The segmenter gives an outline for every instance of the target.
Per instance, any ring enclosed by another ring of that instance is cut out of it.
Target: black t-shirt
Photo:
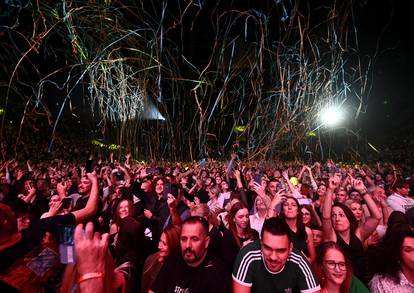
[[[155,293],[169,292],[192,293],[205,292],[222,293],[231,292],[231,275],[218,258],[208,253],[204,261],[199,266],[194,268],[187,265],[181,255],[176,254],[169,257],[162,268],[151,288]]]
[[[132,262],[135,266],[142,265],[144,261],[146,256],[144,253],[145,252],[144,227],[141,223],[137,221],[132,217],[127,217],[122,219],[119,230],[117,244],[114,251],[115,255],[115,262],[117,266],[123,263],[128,261]]]
[[[209,253],[210,253],[220,258],[221,259],[222,258],[221,253],[221,247],[222,235],[217,227],[213,226],[211,230],[209,232],[210,240],[208,248]]]
[[[102,207],[103,209],[103,204],[101,199],[99,196],[98,201],[98,209],[96,214],[89,219],[94,225],[94,230],[97,232],[103,232],[104,230],[104,226],[103,228],[98,220],[100,214],[101,216]],[[89,196],[81,196],[81,197],[77,199],[76,203],[72,210],[73,211],[81,210],[81,209],[85,208],[89,199]]]
[[[196,195],[199,199],[201,203],[207,203],[209,200],[209,196],[207,191],[203,188],[201,189],[200,190],[196,192],[195,197]]]
[[[231,231],[230,231],[226,229],[223,233],[223,237],[221,243],[221,252],[222,258],[225,264],[229,271],[230,272],[232,272],[236,258],[240,250],[240,248],[237,243]],[[239,238],[240,243],[242,248],[244,243],[245,242],[251,240],[255,240],[259,239],[259,235],[257,231],[253,229],[252,228],[252,233],[251,238]]]
[[[44,236],[45,232],[50,232],[58,239],[59,230],[58,230],[60,225],[75,225],[76,222],[75,217],[72,213],[66,215],[62,215],[41,219],[38,221],[31,224],[26,230],[22,231],[22,235],[21,240],[14,245],[5,249],[0,251],[0,273],[2,273],[10,267],[17,260],[25,255],[39,245]]]

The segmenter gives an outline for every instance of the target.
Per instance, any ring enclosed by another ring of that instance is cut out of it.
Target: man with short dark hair
[[[242,248],[237,258],[233,272],[233,292],[241,293],[258,292],[278,292],[285,293],[304,292],[308,293],[320,291],[320,286],[312,269],[305,256],[294,248],[289,235],[289,228],[285,221],[279,218],[270,218],[264,221],[260,241],[256,241]]]
[[[414,199],[409,196],[410,189],[407,181],[401,179],[396,181],[393,187],[393,189],[394,193],[389,196],[386,200],[388,205],[392,211],[400,211],[404,213],[409,209],[414,207]]]
[[[208,233],[208,223],[204,218],[192,216],[185,220],[183,224],[180,238],[181,250],[181,255],[173,255],[169,257],[159,273],[150,291],[158,293],[163,292],[187,293],[198,292],[231,292],[231,280],[230,275],[223,264],[214,256],[208,253],[209,238]]]

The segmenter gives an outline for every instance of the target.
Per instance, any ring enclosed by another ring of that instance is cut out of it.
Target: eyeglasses
[[[337,262],[330,260],[326,260],[328,261],[324,261],[324,262],[329,269],[332,270],[334,270],[336,266],[337,267],[342,271],[346,271],[347,270],[347,266],[345,262]]]

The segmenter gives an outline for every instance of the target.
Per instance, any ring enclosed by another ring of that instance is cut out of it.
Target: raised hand
[[[58,194],[61,195],[66,195],[66,193],[68,189],[68,187],[66,181],[62,180],[64,181],[61,181],[61,182],[57,184],[56,189]]]
[[[168,193],[167,198],[167,203],[169,208],[171,209],[176,208],[177,202],[176,198],[172,195],[173,194]]]
[[[149,219],[151,219],[153,216],[152,212],[150,210],[144,209],[144,216]]]
[[[52,202],[50,206],[48,214],[49,214],[49,218],[51,216],[54,216],[58,214],[62,206],[62,201],[58,201],[56,202]]]
[[[334,175],[329,178],[329,185],[328,185],[331,190],[335,190],[339,185],[341,181],[342,176],[341,175],[340,173],[335,173]]]
[[[91,222],[87,223],[83,234],[83,224],[77,225],[74,233],[75,251],[78,272],[81,276],[85,274],[99,272],[105,273],[106,262],[108,257],[108,245],[109,235],[106,233],[102,235],[96,231],[94,234],[94,229],[93,224]]]
[[[86,173],[86,175],[91,182],[97,182],[98,180],[96,173],[96,171],[94,171],[90,173]]]
[[[355,179],[351,177],[350,180],[351,186],[360,193],[365,193],[367,192],[367,188],[366,187],[362,181],[363,180]]]

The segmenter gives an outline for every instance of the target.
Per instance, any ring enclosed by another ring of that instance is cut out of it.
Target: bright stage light
[[[334,127],[340,124],[344,118],[344,111],[337,106],[329,106],[322,109],[319,114],[320,122],[325,126],[330,127]]]

